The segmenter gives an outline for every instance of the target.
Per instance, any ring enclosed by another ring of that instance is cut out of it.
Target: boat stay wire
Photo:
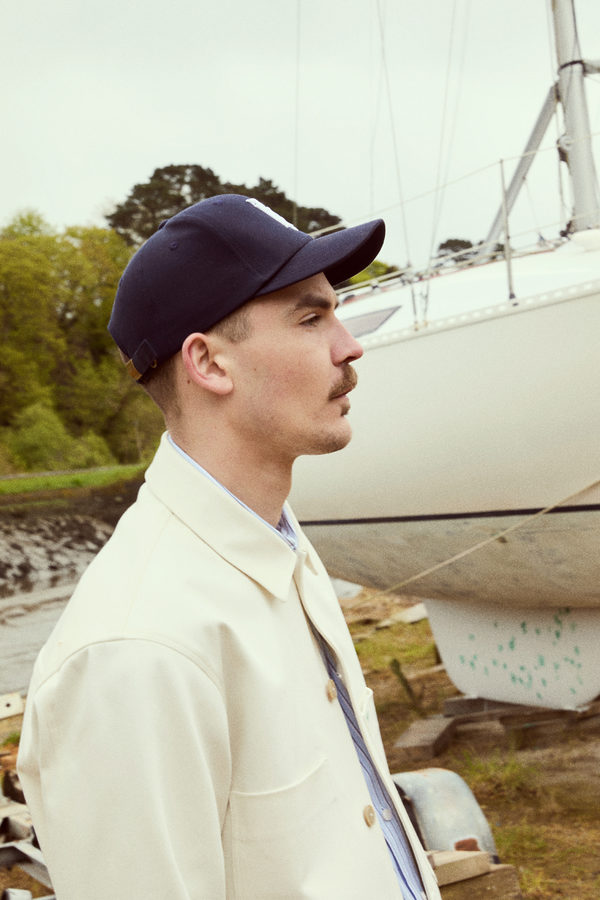
[[[384,76],[392,142],[395,171],[402,218],[402,225],[407,257],[407,267],[410,267],[411,252],[406,218],[405,207],[398,151],[396,126],[387,61],[384,23],[380,0],[376,0],[377,17],[378,21],[381,60]]]
[[[295,77],[294,118],[294,139],[293,162],[293,212],[292,223],[296,228],[298,224],[297,217],[298,175],[299,164],[298,160],[299,152],[299,118],[300,84],[301,42],[301,0],[296,0],[296,44]]]
[[[461,48],[456,51],[457,42],[456,31],[457,0],[453,3],[449,37],[448,54],[446,64],[446,72],[444,80],[444,96],[442,106],[443,111],[440,128],[437,169],[434,193],[434,205],[429,260],[433,259],[436,240],[438,236],[443,204],[445,197],[445,187],[447,183],[456,126],[460,98],[463,82],[464,67],[466,55],[467,37],[470,9],[470,0],[466,0],[466,7]],[[461,55],[458,67],[458,74],[452,113],[450,111],[450,86],[452,82],[453,61],[457,51]]]
[[[513,162],[517,163],[527,157],[539,156],[549,153],[556,154],[556,143],[554,142],[547,146],[525,152],[519,155],[504,158],[472,170],[446,182],[444,188],[452,187],[484,173],[490,172],[500,166]],[[404,207],[431,197],[435,194],[435,188],[414,195],[398,203],[393,203],[371,211],[370,215],[383,217],[401,207],[404,219]],[[564,230],[567,210],[562,182],[560,162],[558,162],[561,191],[561,206],[558,214],[553,220],[542,223],[545,229]],[[488,253],[494,254],[495,241],[484,240],[481,244],[477,244],[477,250],[484,256]],[[418,279],[422,286],[434,273],[429,264],[421,273]],[[342,227],[349,227],[364,221],[365,216],[345,220],[341,223]],[[531,233],[531,228],[526,228],[512,233],[512,239],[522,238]],[[312,235],[317,237],[341,226],[339,224],[314,231]],[[593,131],[589,137],[594,138],[600,136],[600,131]],[[539,234],[539,222],[536,222],[536,229]]]

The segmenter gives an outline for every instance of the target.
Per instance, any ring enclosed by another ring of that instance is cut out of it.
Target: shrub
[[[49,471],[112,464],[114,459],[104,439],[89,430],[81,439],[76,439],[69,433],[58,415],[49,403],[41,401],[27,407],[16,415],[11,431],[7,432],[6,439],[9,452],[21,468],[30,471]]]

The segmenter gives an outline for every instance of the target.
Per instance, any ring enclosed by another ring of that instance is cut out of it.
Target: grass
[[[1,747],[18,746],[20,741],[20,731],[14,731],[9,734],[2,740]]]
[[[376,631],[371,635],[356,643],[357,654],[364,670],[386,670],[396,658],[402,667],[411,666],[424,667],[435,664],[436,660],[435,646],[427,619],[411,625],[400,623],[390,627]],[[360,626],[353,626],[350,631],[356,633]]]
[[[487,756],[477,756],[470,753],[463,754],[451,768],[459,772],[472,789],[484,811],[492,829],[500,859],[517,868],[524,900],[549,900],[556,897],[581,900],[595,900],[600,894],[600,863],[598,855],[600,832],[596,816],[589,817],[589,803],[581,793],[587,781],[574,774],[567,790],[557,791],[552,772],[520,760],[517,752],[509,750],[504,753],[498,749]],[[588,782],[588,792],[597,793]],[[581,795],[582,804],[575,799]]]
[[[0,479],[0,494],[5,496],[44,491],[56,491],[77,488],[87,488],[100,487],[131,479],[142,474],[147,464],[133,464],[67,472],[35,474],[4,477]]]
[[[596,900],[600,895],[600,827],[597,814],[600,785],[598,778],[594,736],[555,738],[549,749],[550,756],[539,756],[535,747],[525,752],[509,737],[477,737],[469,732],[456,736],[450,749],[437,758],[412,764],[394,748],[397,739],[418,713],[389,665],[396,658],[405,674],[409,673],[420,704],[428,715],[441,713],[443,697],[455,693],[444,672],[417,677],[419,670],[429,668],[435,661],[435,648],[428,621],[412,625],[399,624],[386,629],[365,631],[365,622],[358,622],[351,627],[367,682],[374,691],[385,748],[392,771],[440,766],[456,771],[472,789],[490,825],[501,861],[516,868],[524,900]],[[575,751],[578,759],[588,756],[587,769],[570,769],[570,755]]]
[[[517,824],[497,828],[495,838],[500,859],[514,859],[518,857],[522,859],[528,859],[538,857],[548,849],[548,841],[537,825],[529,824]]]
[[[473,755],[469,750],[457,757],[453,768],[461,775],[481,801],[485,802],[492,798],[497,802],[502,799],[510,802],[535,799],[539,797],[541,792],[539,772],[535,766],[521,761],[513,750],[506,754],[497,750],[487,757]]]
[[[544,823],[540,815],[529,823],[504,825],[492,827],[500,859],[517,867],[524,900],[552,900],[558,896],[569,900],[595,900],[600,894],[600,878],[597,847],[598,835],[597,827],[592,831],[581,828],[576,820],[567,820],[560,824],[551,821]]]
[[[360,620],[350,625],[358,656],[370,687],[374,690],[376,705],[382,727],[383,737],[391,740],[402,732],[416,718],[438,711],[445,696],[456,693],[454,688],[436,684],[434,679],[421,682],[418,678],[418,672],[432,668],[438,661],[436,649],[428,619],[413,624],[397,623],[384,629],[374,629],[371,625],[365,632],[365,622]]]

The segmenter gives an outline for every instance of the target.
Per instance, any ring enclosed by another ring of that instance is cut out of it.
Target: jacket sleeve
[[[146,640],[117,640],[92,645],[72,656],[28,698],[18,770],[57,897],[64,900],[104,900],[108,897],[138,897],[147,900],[221,900],[226,894],[221,832],[229,795],[231,765],[226,714],[221,694],[213,679],[193,661],[172,648]]]

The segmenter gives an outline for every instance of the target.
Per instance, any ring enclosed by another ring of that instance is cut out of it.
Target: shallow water
[[[51,632],[67,602],[74,584],[63,587],[17,595],[0,601],[0,694],[26,691],[35,659],[39,651]]]
[[[41,647],[49,635],[81,574],[111,534],[112,528],[105,523],[88,516],[59,514],[36,517],[0,517],[0,694],[26,690],[34,661]]]

